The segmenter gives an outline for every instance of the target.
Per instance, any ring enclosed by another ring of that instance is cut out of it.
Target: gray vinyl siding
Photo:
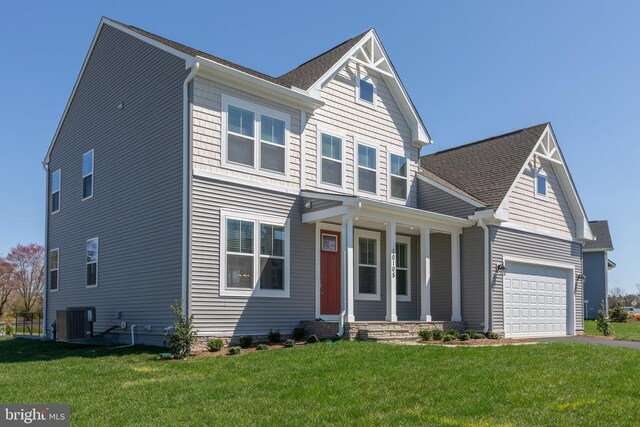
[[[431,265],[431,310],[432,320],[437,321],[450,321],[452,314],[452,280],[451,235],[440,233],[434,233],[430,235]]]
[[[575,274],[582,274],[582,246],[578,243],[521,231],[494,226],[490,226],[491,266],[503,262],[503,256],[515,256],[535,260],[558,262],[571,264],[575,266]],[[491,308],[492,314],[491,329],[498,332],[504,331],[503,286],[503,277],[498,274],[492,274],[491,285]],[[575,296],[575,308],[576,330],[579,331],[583,330],[583,294],[582,285],[578,283]]]
[[[301,197],[293,195],[268,191],[259,188],[243,186],[226,182],[194,177],[192,203],[192,248],[190,301],[195,327],[201,335],[212,336],[265,335],[273,328],[287,334],[303,320],[313,320],[315,316],[315,224],[301,224]],[[220,209],[241,212],[256,213],[290,219],[290,298],[220,296]]]
[[[467,219],[466,218],[475,212],[476,207],[420,179],[416,179],[418,187],[418,208],[425,210]]]
[[[331,208],[341,206],[342,202],[338,201],[328,200],[309,198],[303,198],[303,208],[302,213],[309,213]],[[311,203],[311,208],[304,208],[304,206],[307,202]]]
[[[163,330],[173,322],[169,307],[181,294],[182,171],[183,83],[187,73],[184,61],[105,24],[99,35],[50,156],[50,172],[61,167],[61,211],[49,216],[48,247],[60,249],[60,291],[47,293],[47,325],[54,320],[56,310],[73,306],[96,306],[95,333],[124,321],[137,325],[138,335],[153,334],[142,341],[161,344]],[[99,237],[98,288],[86,288],[85,240]],[[82,154],[94,148],[94,197],[82,202]],[[151,333],[144,332],[144,326],[151,326]],[[123,110],[115,107],[124,102]]]
[[[605,268],[606,264],[606,259],[607,253],[603,251],[596,252],[583,252],[584,274],[587,277],[584,283],[584,290],[585,294],[584,299],[589,301],[587,304],[587,312],[584,317],[591,320],[596,318],[602,301],[606,301],[606,276],[608,272]]]
[[[461,305],[462,317],[469,328],[480,330],[484,327],[484,276],[485,272],[484,249],[484,230],[479,227],[464,228],[461,238]]]

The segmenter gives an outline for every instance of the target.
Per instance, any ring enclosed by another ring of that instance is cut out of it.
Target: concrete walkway
[[[613,347],[617,347],[630,348],[640,350],[640,342],[619,340],[609,339],[594,337],[580,336],[574,337],[568,337],[546,338],[540,338],[535,341],[542,342],[550,343],[559,342],[577,342],[600,345],[608,346]]]

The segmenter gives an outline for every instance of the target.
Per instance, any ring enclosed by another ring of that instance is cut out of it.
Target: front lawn
[[[80,347],[21,339],[0,339],[0,403],[71,403],[72,425],[327,425],[397,425],[404,424],[460,426],[491,425],[638,425],[640,351],[576,343],[563,343],[483,348],[389,345],[367,342],[341,342],[331,345],[322,343],[289,349],[264,351],[237,356],[201,357],[183,361],[158,361],[155,348],[134,348],[112,349]]]
[[[614,339],[625,340],[640,341],[640,321],[635,321],[633,322],[628,322],[622,323],[612,322],[610,323],[612,330]],[[592,320],[584,320],[584,334],[590,336],[602,336],[601,332],[596,329],[596,321]]]

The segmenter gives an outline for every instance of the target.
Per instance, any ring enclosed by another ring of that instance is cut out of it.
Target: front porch
[[[437,329],[445,331],[451,329],[463,330],[464,326],[464,322],[440,321],[423,322],[421,321],[398,321],[394,322],[380,321],[357,321],[344,323],[344,338],[351,339],[361,339],[381,341],[396,340],[410,340],[414,341],[419,338],[418,333],[422,330],[435,330]],[[340,325],[338,321],[306,321],[302,323],[308,334],[316,335],[320,339],[334,338],[339,332]]]
[[[343,323],[345,335],[354,338],[374,322],[387,322],[388,329],[403,329],[413,333],[420,329],[428,329],[431,321],[437,328],[446,327],[446,322],[462,322],[461,304],[460,239],[463,227],[471,224],[468,220],[389,203],[349,196],[338,196],[315,193],[304,195],[303,222],[316,224],[316,320]]]

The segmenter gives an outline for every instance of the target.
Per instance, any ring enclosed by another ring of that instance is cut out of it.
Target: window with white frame
[[[342,144],[343,142],[341,138],[325,133],[321,133],[321,182],[327,184],[342,186],[343,182],[342,169],[343,171],[342,158]]]
[[[406,157],[396,154],[390,153],[390,196],[393,198],[406,200],[407,196],[408,172],[408,165]]]
[[[547,198],[547,193],[548,181],[546,173],[542,170],[538,170],[535,174],[535,191],[536,197],[543,198]]]
[[[403,236],[397,236],[396,249],[396,292],[398,301],[410,301],[411,296],[410,261],[410,251],[411,241],[409,237]]]
[[[60,209],[60,201],[61,179],[61,171],[62,170],[58,169],[52,173],[51,178],[51,213],[57,213]]]
[[[82,200],[87,199],[93,197],[93,193],[94,159],[94,150],[92,149],[84,154],[82,158],[82,183],[83,187],[82,194]]]
[[[377,152],[376,148],[365,144],[358,144],[358,169],[357,174],[358,190],[370,193],[377,194]]]
[[[379,300],[379,275],[380,271],[379,260],[379,242],[380,240],[379,233],[361,230],[356,230],[356,243],[357,241],[356,251],[357,269],[355,277],[356,281],[356,293],[355,298],[365,300]]]
[[[49,266],[49,288],[52,292],[58,290],[59,282],[59,249],[57,248],[50,251]]]
[[[87,239],[86,248],[86,287],[93,287],[97,286],[98,282],[98,238]]]
[[[221,295],[240,296],[288,296],[289,292],[289,242],[288,219],[283,219],[257,216],[249,214],[239,214],[227,212],[222,212],[221,219],[224,231],[221,250],[223,268],[224,272],[221,276]]]
[[[375,101],[376,89],[375,84],[372,78],[367,76],[363,76],[358,79],[357,94],[357,101],[369,104],[374,105]]]
[[[287,175],[287,137],[290,119],[288,115],[256,104],[223,95],[223,106],[226,117],[226,130],[225,163],[247,167],[267,173]]]

